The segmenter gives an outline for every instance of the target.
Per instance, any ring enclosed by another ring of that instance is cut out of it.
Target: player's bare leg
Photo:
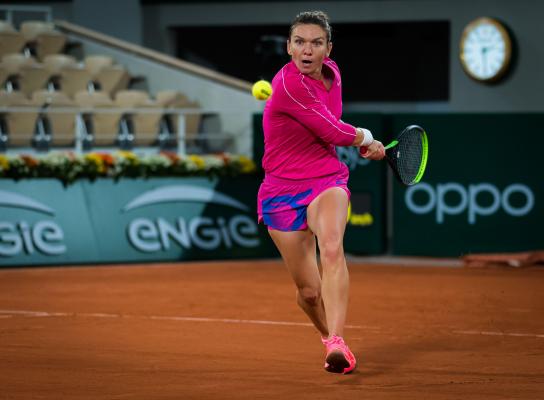
[[[345,343],[343,337],[343,333],[349,297],[349,277],[343,249],[343,239],[347,217],[348,199],[347,193],[341,188],[335,187],[322,192],[309,206],[307,218],[309,226],[316,236],[318,242],[323,273],[322,284],[322,291],[326,314],[329,333],[328,339],[321,339],[326,348],[325,369],[330,372],[346,374],[352,372],[356,366],[356,360],[353,354]]]
[[[329,334],[342,336],[346,317],[349,297],[349,275],[343,249],[343,240],[347,218],[348,198],[347,194],[343,189],[336,187],[327,190],[320,194],[308,207],[308,224],[317,237],[323,273],[322,292],[326,312]]]
[[[327,322],[323,300],[321,294],[321,279],[318,268],[316,257],[316,245],[315,238],[312,232],[308,230],[302,231],[285,232],[274,230],[269,230],[269,233],[282,256],[283,260],[297,287],[296,295],[298,304],[308,316],[322,336],[326,338],[329,334],[327,326]]]

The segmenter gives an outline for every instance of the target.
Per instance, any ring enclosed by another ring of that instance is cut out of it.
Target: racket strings
[[[399,142],[397,146],[397,164],[398,172],[402,181],[407,184],[412,183],[418,174],[422,162],[423,152],[423,144],[422,135],[418,130],[414,129],[405,132],[399,139]]]

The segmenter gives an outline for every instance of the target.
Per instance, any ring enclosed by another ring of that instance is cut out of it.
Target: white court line
[[[222,323],[245,324],[288,326],[305,326],[311,327],[314,325],[309,323],[281,321],[259,320],[236,319],[218,318],[196,317],[170,316],[153,316],[122,314],[94,313],[73,313],[51,312],[38,311],[18,310],[0,310],[0,314],[10,316],[17,315],[21,315],[29,317],[64,317],[68,316],[100,318],[137,318],[157,320],[182,321],[191,322],[209,322]],[[356,329],[381,330],[377,327],[354,325],[346,325],[345,328],[350,329]]]
[[[17,315],[21,315],[29,317],[76,317],[99,318],[135,318],[157,320],[193,322],[205,322],[220,323],[243,324],[269,325],[282,326],[294,326],[313,327],[311,323],[281,321],[258,320],[218,318],[196,317],[170,316],[154,316],[123,314],[97,313],[77,313],[55,312],[20,310],[0,310],[0,318],[10,318]],[[452,333],[456,334],[471,335],[494,336],[523,337],[544,338],[544,334],[523,333],[467,330],[453,330]],[[373,326],[346,325],[345,328],[349,329],[381,331],[381,328]]]
[[[529,337],[544,338],[544,334],[521,333],[496,332],[492,331],[454,331],[452,332],[457,334],[472,335],[495,336],[500,336],[521,337]]]

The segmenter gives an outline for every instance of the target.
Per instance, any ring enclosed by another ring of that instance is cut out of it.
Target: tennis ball
[[[254,97],[258,100],[267,100],[272,94],[272,89],[271,85],[268,81],[264,80],[260,80],[256,82],[255,82],[252,88],[252,93]]]

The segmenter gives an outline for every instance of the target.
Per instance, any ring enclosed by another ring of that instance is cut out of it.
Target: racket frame
[[[428,156],[428,140],[427,135],[424,129],[417,125],[409,125],[403,130],[395,140],[391,141],[388,145],[384,147],[385,151],[391,149],[398,145],[399,141],[404,133],[412,129],[415,129],[421,132],[422,138],[422,157],[418,172],[413,180],[409,183],[403,182],[393,159],[386,153],[386,158],[393,171],[394,171],[397,178],[401,183],[407,186],[410,186],[420,182],[424,174],[426,168]]]

